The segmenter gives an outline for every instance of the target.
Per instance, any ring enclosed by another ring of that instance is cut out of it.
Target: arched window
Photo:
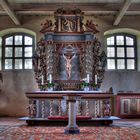
[[[110,36],[108,36],[106,40],[107,46],[107,69],[112,70],[135,70],[136,68],[136,37],[134,35],[119,33],[121,34],[114,34]]]
[[[2,68],[6,70],[7,69],[32,69],[32,57],[34,46],[34,37],[28,34],[20,33],[15,33],[13,34],[9,34],[3,37],[2,40]]]

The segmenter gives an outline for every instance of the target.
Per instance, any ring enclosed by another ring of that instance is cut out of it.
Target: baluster
[[[95,118],[97,118],[98,109],[97,111],[98,108],[97,105],[97,100],[95,100]]]
[[[86,100],[86,116],[89,116],[89,102],[90,101]]]
[[[43,99],[41,102],[41,117],[44,118],[45,118],[45,101]]]
[[[58,102],[58,115],[61,116],[62,115],[61,106],[61,99],[59,99]]]
[[[67,100],[66,102],[66,115],[68,115],[69,109],[69,104]]]
[[[77,109],[78,107],[77,114],[77,115],[81,115],[81,102],[82,101],[78,100],[78,105]]]
[[[100,104],[100,110],[99,113],[100,111],[100,116],[103,117],[103,100],[101,99],[99,100]]]
[[[39,118],[39,100],[36,100],[36,117]]]
[[[99,100],[95,100],[95,116],[96,118],[100,116],[99,111]]]
[[[51,98],[50,103],[50,114],[48,115],[53,116],[53,100]]]

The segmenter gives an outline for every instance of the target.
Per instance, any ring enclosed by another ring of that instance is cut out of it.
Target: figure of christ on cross
[[[71,74],[72,64],[71,63],[74,58],[75,58],[76,54],[63,54],[63,56],[66,61],[65,66],[67,75],[67,79],[70,79],[71,78]]]

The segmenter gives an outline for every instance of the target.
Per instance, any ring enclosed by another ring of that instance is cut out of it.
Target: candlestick
[[[96,85],[98,81],[97,80],[97,75],[95,75],[95,83]]]
[[[50,73],[49,78],[49,83],[52,83],[52,75]]]
[[[89,83],[89,74],[87,74],[87,83]]]
[[[44,75],[42,75],[41,78],[41,83],[43,86],[44,82]]]

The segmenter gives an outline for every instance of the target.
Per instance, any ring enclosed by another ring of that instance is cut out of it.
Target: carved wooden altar
[[[77,112],[77,118],[84,122],[89,120],[89,124],[92,122],[98,121],[109,124],[115,119],[111,118],[112,110],[112,99],[113,95],[111,94],[104,93],[99,90],[101,84],[104,76],[105,67],[106,63],[106,56],[104,52],[102,52],[101,44],[95,36],[95,34],[99,32],[96,27],[97,25],[91,20],[87,20],[85,24],[83,21],[84,14],[80,9],[70,10],[59,9],[54,13],[55,20],[54,24],[51,20],[46,20],[44,24],[42,24],[42,29],[39,31],[44,34],[44,38],[39,41],[35,52],[33,58],[33,62],[36,80],[41,91],[26,92],[26,95],[29,99],[29,117],[24,119],[30,124],[36,121],[52,121],[52,119],[56,121],[67,120],[69,107],[68,108],[68,103],[63,97],[64,95],[68,95],[74,93],[75,100],[80,93],[81,98],[82,99],[78,101],[74,100],[76,102]],[[71,107],[75,105],[75,104],[71,103]]]
[[[73,95],[77,94],[77,96],[81,95],[81,99],[76,101],[76,110],[77,121],[78,125],[93,125],[97,123],[104,124],[109,124],[113,122],[113,120],[117,119],[119,119],[115,117],[111,117],[113,113],[112,109],[114,105],[113,104],[113,94],[109,93],[105,93],[97,91],[34,91],[32,92],[27,92],[26,95],[29,99],[30,104],[28,110],[29,108],[29,116],[25,118],[23,118],[29,125],[46,123],[50,125],[54,125],[52,121],[57,122],[55,125],[66,125],[68,120],[68,113],[69,109],[67,99],[65,98],[64,97],[70,94],[74,94]]]
[[[52,81],[54,85],[55,90],[81,90],[81,81],[86,78],[88,73],[90,79],[89,80],[90,85],[93,86],[100,87],[102,80],[104,76],[104,71],[106,63],[106,57],[105,53],[101,51],[101,44],[95,36],[95,34],[99,32],[96,27],[97,26],[92,20],[88,20],[84,24],[83,19],[84,13],[80,9],[70,10],[58,9],[54,15],[55,20],[54,24],[51,20],[46,20],[44,24],[42,24],[42,29],[39,31],[44,34],[44,38],[39,41],[33,58],[33,62],[35,74],[36,79],[40,89],[43,90],[47,90],[48,87],[52,85],[49,84],[49,75],[52,74]],[[97,78],[95,82],[95,74]]]

